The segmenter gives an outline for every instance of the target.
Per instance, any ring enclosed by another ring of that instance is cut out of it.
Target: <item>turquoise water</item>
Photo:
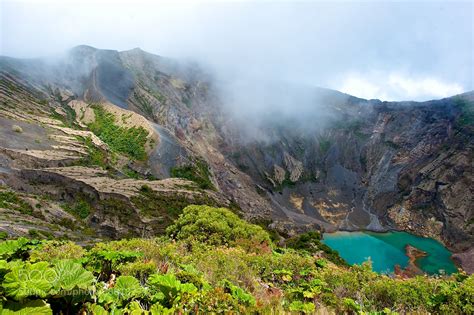
[[[360,264],[365,261],[370,257],[374,271],[385,273],[392,273],[394,269],[394,265],[398,264],[402,267],[406,267],[408,263],[408,258],[405,254],[405,246],[409,244],[421,250],[425,251],[428,255],[417,260],[417,265],[425,272],[429,274],[434,274],[439,273],[441,269],[446,273],[450,274],[457,270],[454,264],[450,258],[451,254],[442,244],[433,239],[420,237],[404,232],[390,232],[384,233],[362,232],[338,232],[334,233],[325,233],[323,242],[335,250],[350,264]]]

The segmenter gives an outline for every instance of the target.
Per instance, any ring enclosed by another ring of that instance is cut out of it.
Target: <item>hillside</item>
[[[21,238],[0,243],[0,312],[6,314],[222,314],[433,314],[471,314],[474,310],[474,276],[459,273],[452,276],[403,278],[377,274],[371,270],[369,262],[361,266],[347,267],[335,253],[321,243],[319,233],[311,232],[288,240],[285,248],[273,244],[268,233],[258,226],[247,223],[227,209],[202,206],[189,206],[175,223],[168,227],[166,237],[144,239],[132,239],[98,243],[86,249],[70,241],[40,241]]]
[[[270,101],[284,100],[292,105],[290,113],[264,112],[261,120],[252,111],[236,117],[228,108],[215,79],[197,66],[150,54],[139,49],[121,52],[78,46],[57,60],[0,58],[0,130],[0,178],[2,185],[0,205],[3,209],[0,229],[14,237],[32,234],[63,236],[83,242],[106,238],[118,239],[127,236],[149,237],[162,234],[188,204],[203,204],[228,207],[249,221],[259,224],[285,238],[307,231],[368,230],[380,231],[397,229],[440,240],[459,257],[459,261],[466,266],[472,263],[473,225],[473,92],[429,102],[385,102],[361,99],[330,90],[308,87],[288,87],[262,83],[261,89]],[[248,101],[256,93],[248,87]]]

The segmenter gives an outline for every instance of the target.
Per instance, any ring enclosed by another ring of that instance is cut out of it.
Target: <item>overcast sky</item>
[[[1,25],[0,54],[18,57],[33,57],[57,54],[79,44],[87,44],[95,47],[122,50],[138,47],[150,52],[171,57],[196,59],[211,66],[219,72],[228,76],[283,80],[336,89],[361,97],[388,100],[424,100],[444,97],[474,89],[473,2],[368,2],[250,1],[238,2],[174,1],[170,2],[156,1],[15,1],[1,0]]]

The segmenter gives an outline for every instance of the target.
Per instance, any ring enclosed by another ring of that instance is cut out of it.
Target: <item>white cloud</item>
[[[356,73],[349,73],[334,88],[351,95],[368,99],[379,99],[389,101],[394,101],[411,100],[422,101],[447,97],[464,92],[464,88],[459,84],[454,82],[448,82],[432,77],[413,77],[400,73],[387,73],[389,74],[375,73],[364,74]]]

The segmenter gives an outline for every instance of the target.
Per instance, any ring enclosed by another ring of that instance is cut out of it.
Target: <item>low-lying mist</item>
[[[335,106],[346,103],[350,99],[356,100],[351,96],[334,91],[297,83],[265,79],[241,78],[237,80],[217,81],[215,87],[225,114],[229,118],[228,122],[234,129],[238,129],[239,139],[245,143],[255,141],[271,142],[279,139],[272,136],[275,131],[282,130],[291,130],[295,133],[305,133],[310,134],[320,132],[332,122],[338,119],[338,114]]]
[[[83,47],[73,53],[56,55],[74,46],[84,44],[99,48],[121,51],[139,47],[151,53],[177,60],[179,64],[196,63],[212,80],[212,85],[229,123],[238,126],[242,139],[271,141],[269,127],[282,126],[311,133],[324,128],[338,115],[337,106],[349,101],[355,103],[361,102],[345,94],[333,92],[321,88],[333,89],[362,98],[374,98],[392,101],[426,100],[447,97],[474,88],[472,70],[474,66],[472,15],[473,3],[343,2],[197,2],[139,2],[132,4],[120,1],[112,5],[102,2],[90,1],[55,3],[54,7],[43,2],[2,2],[2,22],[0,54],[16,57],[33,57],[56,54],[55,58],[47,58],[38,63],[25,63],[22,68],[34,78],[68,86],[75,93],[80,93],[100,58],[105,81],[110,72],[121,79],[115,81],[116,89],[108,89],[110,98],[124,107],[123,96],[131,89],[130,75],[115,67],[118,54],[108,51],[100,52],[96,58],[89,59],[86,51],[93,48]],[[167,68],[169,60],[160,65]]]

